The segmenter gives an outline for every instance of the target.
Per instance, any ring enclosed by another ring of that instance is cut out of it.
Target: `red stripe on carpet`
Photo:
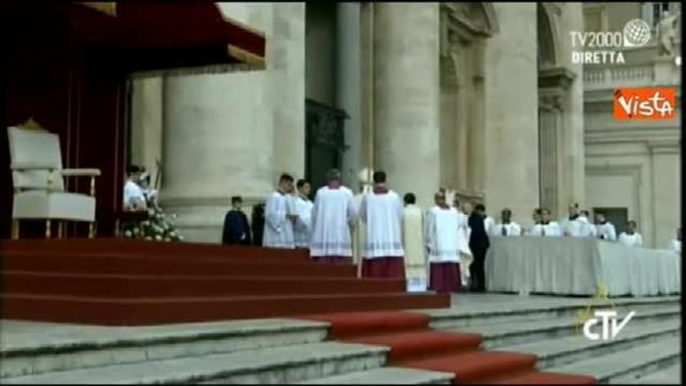
[[[596,383],[593,377],[540,372],[535,370],[536,355],[505,352],[489,352],[479,349],[482,339],[480,335],[453,333],[429,330],[430,317],[419,313],[390,311],[388,312],[364,312],[309,315],[300,318],[305,319],[331,323],[329,338],[347,342],[389,347],[388,361],[392,366],[450,373],[456,375],[452,383],[493,383],[506,384],[510,383],[551,384],[583,384]]]

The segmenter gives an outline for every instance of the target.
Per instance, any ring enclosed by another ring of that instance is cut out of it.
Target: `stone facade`
[[[583,68],[570,62],[568,32],[583,29],[583,10],[580,3],[354,3],[319,5],[296,3],[221,3],[228,15],[264,32],[267,39],[267,70],[259,72],[167,76],[164,80],[135,79],[134,88],[132,162],[143,163],[151,170],[151,160],[162,159],[161,202],[169,210],[179,214],[178,227],[193,241],[219,242],[222,217],[233,194],[243,195],[249,205],[267,196],[281,171],[304,176],[307,145],[304,116],[306,98],[345,110],[349,117],[345,127],[345,149],[341,164],[346,184],[357,190],[357,171],[367,166],[388,171],[390,185],[401,194],[413,190],[424,208],[432,204],[432,193],[440,187],[457,190],[460,198],[486,203],[489,213],[497,217],[502,207],[512,208],[516,222],[529,226],[532,208],[544,204],[561,216],[571,200],[585,204],[589,189],[584,174]]]
[[[667,248],[681,222],[681,183],[680,150],[681,80],[680,69],[673,57],[658,57],[657,43],[653,29],[652,39],[646,46],[625,50],[626,65],[587,65],[584,70],[584,113],[586,172],[586,195],[588,208],[615,208],[626,211],[628,219],[635,220],[647,246],[657,248]],[[677,118],[672,121],[643,121],[621,122],[613,119],[613,91],[620,87],[657,87],[677,87]],[[642,3],[593,3],[584,5],[584,13],[587,20],[587,28],[599,28],[603,31],[621,30],[628,20],[644,17],[651,10],[642,8]],[[670,12],[680,12],[679,3],[669,3]],[[676,46],[676,56],[680,56],[680,37]],[[625,224],[615,224],[620,231]]]

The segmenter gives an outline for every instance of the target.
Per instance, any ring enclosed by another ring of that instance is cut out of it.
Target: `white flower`
[[[182,236],[178,236],[179,241],[183,241],[184,239],[184,237]]]
[[[162,236],[158,235],[156,235],[155,238],[156,241],[160,241],[162,240]]]
[[[133,234],[135,235],[139,235],[141,232],[140,228],[136,227],[134,228],[133,229]]]
[[[150,236],[147,236],[145,239],[149,241],[151,241],[154,239]]]
[[[128,230],[124,232],[124,236],[127,238],[131,238],[132,236],[132,235],[131,231],[128,231]]]
[[[167,242],[171,242],[172,241],[171,238],[168,237],[163,241]]]

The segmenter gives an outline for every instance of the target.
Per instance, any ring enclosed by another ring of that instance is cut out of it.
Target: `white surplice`
[[[681,249],[682,245],[681,241],[676,239],[673,239],[671,243],[670,249],[675,252],[679,254],[681,254]]]
[[[362,254],[363,258],[368,259],[383,257],[404,257],[404,252],[402,242],[402,232],[401,232],[403,209],[403,203],[397,193],[390,190],[386,193],[379,194],[373,193],[365,194],[360,205],[360,218],[366,225],[366,238]]]
[[[311,213],[314,204],[306,197],[298,195],[295,199],[295,210],[298,218],[294,226],[294,238],[296,247],[301,248],[309,248],[311,237]]]
[[[597,237],[609,241],[616,241],[617,237],[616,232],[614,225],[609,222],[605,222],[605,224],[600,224],[596,225],[596,231]]]
[[[489,216],[486,216],[484,219],[484,226],[486,233],[490,235],[492,231],[496,224],[493,218]]]
[[[403,218],[402,237],[405,256],[406,279],[408,291],[426,291],[428,284],[426,258],[424,246],[424,222],[422,209],[413,204],[408,204],[403,210]]]
[[[618,241],[623,244],[632,247],[639,247],[643,246],[643,241],[642,237],[639,233],[635,232],[631,235],[625,232],[622,232],[619,237]]]
[[[263,246],[270,248],[284,248],[291,249],[295,248],[293,227],[293,223],[287,218],[287,214],[295,214],[292,212],[293,204],[291,195],[275,192],[266,200],[265,211],[265,221],[263,237]]]
[[[507,237],[512,236],[521,236],[521,228],[516,222],[511,222],[507,224],[500,223],[492,227],[489,236],[503,236]]]
[[[342,186],[335,188],[324,186],[317,191],[311,214],[312,232],[310,251],[310,256],[347,257],[352,257],[352,249],[351,230],[356,220],[356,214],[352,191],[346,187]]]
[[[566,224],[565,231],[568,236],[582,238],[595,237],[596,231],[595,226],[591,224],[587,217],[583,216],[579,216],[574,220],[568,221]]]
[[[458,263],[460,260],[460,241],[459,237],[460,231],[460,217],[458,211],[454,208],[443,208],[435,206],[429,210],[426,229],[426,244],[429,252],[428,255],[430,263],[438,263],[451,262]]]
[[[541,223],[534,225],[529,233],[530,236],[555,237],[562,236],[562,232],[561,228],[558,223],[554,221],[550,221],[549,223],[545,225]]]

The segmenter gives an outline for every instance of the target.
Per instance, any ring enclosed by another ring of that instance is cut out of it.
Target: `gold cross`
[[[616,305],[609,296],[609,291],[607,286],[604,282],[600,282],[598,286],[596,293],[589,303],[585,310],[581,311],[577,311],[576,316],[576,326],[575,330],[577,334],[581,334],[581,330],[583,326],[593,315],[592,308],[597,307],[602,300],[609,302],[613,310],[617,311]]]

